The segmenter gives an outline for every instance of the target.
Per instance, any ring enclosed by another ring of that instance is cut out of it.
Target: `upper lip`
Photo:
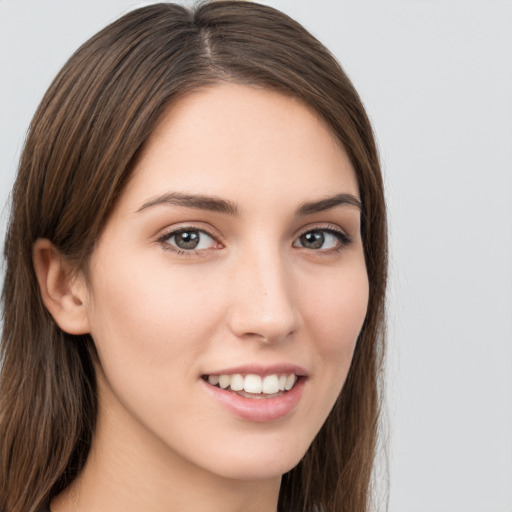
[[[224,375],[243,374],[241,375],[254,374],[264,376],[275,374],[289,374],[293,373],[298,376],[307,376],[308,372],[302,367],[298,365],[285,363],[279,364],[267,365],[251,364],[231,367],[204,373],[204,375]]]

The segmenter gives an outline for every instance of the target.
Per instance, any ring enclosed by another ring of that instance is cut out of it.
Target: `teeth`
[[[279,379],[277,375],[268,375],[270,376],[266,376],[263,380],[262,387],[263,393],[267,394],[271,394],[276,393],[279,391]]]
[[[281,392],[291,390],[297,381],[297,375],[293,374],[274,374],[268,375],[263,378],[259,375],[255,374],[247,374],[245,377],[240,374],[226,375],[228,374],[216,375],[210,375],[207,379],[210,384],[214,386],[218,386],[223,389],[229,388],[233,391],[244,391],[251,394],[265,394],[272,395]]]
[[[262,378],[258,375],[253,374],[249,374],[245,377],[244,384],[244,391],[248,393],[260,394],[262,391]]]
[[[245,388],[244,387],[244,380],[243,376],[239,374],[236,374],[231,376],[230,383],[230,388],[234,391],[240,391]]]
[[[229,375],[220,375],[219,378],[219,385],[222,389],[226,389],[230,384],[230,380],[231,380]]]
[[[219,383],[219,376],[214,375],[212,376],[208,376],[208,381],[210,384],[215,386],[216,385]]]
[[[296,377],[295,374],[291,374],[286,378],[285,389],[286,391],[291,390],[294,385],[296,381]]]

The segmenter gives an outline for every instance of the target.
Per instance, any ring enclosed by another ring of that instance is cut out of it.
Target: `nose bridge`
[[[271,244],[265,243],[245,251],[238,259],[234,275],[232,308],[231,313],[231,329],[239,336],[255,336],[269,343],[284,339],[298,328],[300,322],[299,313],[292,293],[293,277],[292,272],[277,244]]]

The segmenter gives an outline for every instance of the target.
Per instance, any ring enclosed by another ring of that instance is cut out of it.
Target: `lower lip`
[[[255,422],[271,422],[283,418],[293,411],[301,399],[305,384],[306,379],[303,377],[299,379],[291,390],[278,397],[272,398],[251,399],[243,397],[231,391],[228,391],[211,385],[207,382],[202,380],[205,390],[222,405],[237,416],[245,420]]]

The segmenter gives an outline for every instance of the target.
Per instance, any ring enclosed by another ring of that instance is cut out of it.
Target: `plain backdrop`
[[[271,0],[264,2],[280,8],[305,25],[337,56],[359,91],[374,124],[382,157],[389,207],[391,246],[391,269],[389,312],[388,402],[389,416],[390,512],[512,512],[512,2],[503,0],[425,1]],[[8,197],[29,120],[51,80],[73,51],[91,35],[121,14],[143,3],[129,0],[0,0],[0,239],[4,238]]]

